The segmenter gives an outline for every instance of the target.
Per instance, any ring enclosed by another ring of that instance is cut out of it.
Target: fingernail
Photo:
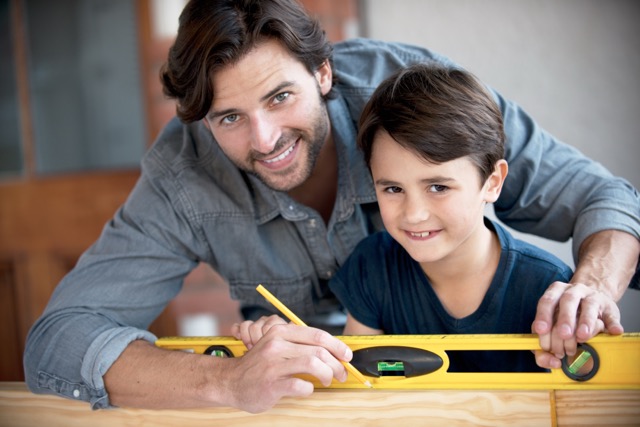
[[[547,323],[543,321],[536,321],[534,324],[534,330],[539,333],[543,332],[547,330]]]
[[[352,359],[353,355],[352,351],[348,346],[344,354],[344,356],[345,360],[350,361]]]
[[[588,336],[590,333],[589,327],[586,325],[581,325],[579,330],[580,334],[584,336]]]

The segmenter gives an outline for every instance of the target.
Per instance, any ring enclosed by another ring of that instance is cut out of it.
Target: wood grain
[[[87,403],[69,400],[54,396],[31,394],[22,382],[0,382],[0,426],[23,427],[38,425],[73,427],[90,425],[94,427],[131,426],[261,426],[382,426],[386,427],[439,426],[455,427],[466,426],[640,426],[640,390],[597,390],[532,391],[420,390],[405,391],[363,390],[318,390],[308,398],[286,398],[269,411],[259,414],[251,414],[229,408],[220,408],[181,410],[151,410],[124,408],[92,411]]]
[[[456,426],[552,426],[548,391],[444,391],[320,390],[306,398],[284,398],[275,408],[260,414],[252,414],[228,408],[220,408],[185,410],[148,410],[121,408],[110,410],[91,411],[86,403],[72,401],[53,396],[35,395],[27,391],[23,383],[0,383],[0,425],[16,427],[44,424],[48,426],[83,426],[102,427],[138,425],[153,426],[209,426],[213,425],[236,426],[335,426],[380,426],[389,427],[395,425],[410,426],[421,425],[457,427]]]
[[[576,390],[572,391],[558,390],[555,394],[557,418],[559,426],[640,426],[640,390]]]

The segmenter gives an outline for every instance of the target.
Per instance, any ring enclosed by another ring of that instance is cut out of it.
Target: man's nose
[[[280,136],[279,130],[277,125],[265,115],[259,113],[252,117],[251,129],[252,133],[251,138],[252,138],[251,143],[252,148],[256,151],[265,154],[270,153],[274,148]]]

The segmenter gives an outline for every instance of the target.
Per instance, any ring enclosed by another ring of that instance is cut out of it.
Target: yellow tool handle
[[[569,376],[576,366],[585,362],[578,358],[563,369],[555,369],[550,372],[491,372],[473,373],[447,372],[448,364],[447,351],[466,350],[540,350],[538,336],[531,334],[443,335],[386,335],[364,336],[337,336],[355,352],[359,350],[388,346],[408,347],[425,350],[442,358],[442,367],[430,373],[411,377],[395,376],[367,377],[375,388],[390,389],[640,389],[640,333],[627,333],[617,336],[601,334],[586,342],[598,363],[597,370],[586,380],[577,380]],[[157,340],[155,345],[168,349],[190,351],[200,354],[211,354],[212,349],[223,350],[227,357],[241,357],[247,350],[242,342],[232,337],[165,337]],[[333,382],[330,388],[365,388],[360,382],[350,377],[345,383]],[[325,388],[313,378],[308,378],[318,388]]]

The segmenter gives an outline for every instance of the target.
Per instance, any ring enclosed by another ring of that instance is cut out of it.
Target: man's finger
[[[569,285],[562,282],[553,282],[547,289],[538,302],[537,306],[536,315],[533,323],[534,331],[539,334],[545,334],[550,333],[554,324],[556,311],[559,301],[566,289]]]

